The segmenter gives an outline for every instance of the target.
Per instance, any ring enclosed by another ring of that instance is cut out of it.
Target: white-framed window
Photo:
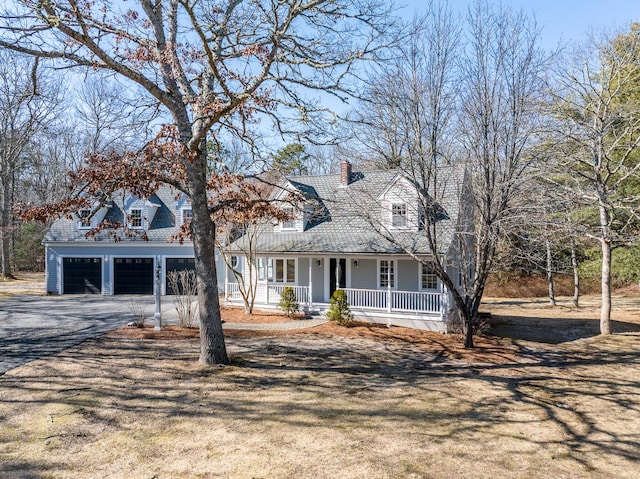
[[[192,209],[190,208],[183,208],[182,211],[182,224],[190,224],[192,219]]]
[[[279,283],[296,283],[296,259],[292,258],[274,258],[258,257],[258,279],[261,281],[265,281]]]
[[[138,228],[138,229],[143,227],[143,222],[142,209],[138,208],[135,208],[130,210],[130,227],[133,228]]]
[[[79,228],[82,229],[87,229],[91,228],[91,210],[87,209],[82,209],[78,211],[79,223]]]
[[[238,270],[239,262],[239,257],[237,256],[231,256],[231,258],[230,262],[231,266],[234,270]]]
[[[257,260],[258,277],[259,281],[268,281],[269,275],[268,266],[268,262],[267,258],[263,257],[258,257]]]
[[[395,272],[395,260],[379,260],[378,265],[378,282],[380,288],[386,288],[390,286],[391,288],[395,288],[396,283]]]
[[[391,205],[391,209],[392,227],[403,228],[407,227],[407,205],[404,203],[395,203]]]
[[[422,290],[437,290],[438,286],[438,279],[431,264],[420,264],[420,285]]]
[[[292,230],[296,229],[296,222],[294,216],[294,208],[291,206],[285,206],[281,208],[283,212],[291,217],[292,219],[284,221],[282,221],[281,225],[281,229],[284,230]]]

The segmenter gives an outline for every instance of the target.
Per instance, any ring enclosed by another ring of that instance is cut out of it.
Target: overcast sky
[[[640,2],[636,0],[502,0],[503,4],[517,9],[521,9],[528,14],[534,14],[539,25],[542,29],[542,46],[547,49],[553,49],[561,40],[574,42],[584,39],[586,32],[591,28],[598,30],[604,28],[610,30],[618,28],[627,28],[632,21],[640,21]],[[396,0],[396,5],[408,5],[404,10],[410,16],[413,11],[423,9],[427,0]],[[472,0],[448,0],[454,11],[462,14],[466,12]],[[499,1],[490,0],[491,4]]]

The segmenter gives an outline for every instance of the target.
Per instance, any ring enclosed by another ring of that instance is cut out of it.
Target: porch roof
[[[412,245],[409,249],[417,254],[430,254],[426,239],[423,235],[406,233],[396,235],[396,242],[390,242],[377,233],[355,230],[356,231],[332,232],[321,232],[279,233],[267,232],[260,235],[256,242],[256,253],[273,253],[362,254],[402,254],[406,251],[398,243]]]

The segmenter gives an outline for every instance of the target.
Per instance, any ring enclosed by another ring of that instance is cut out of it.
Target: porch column
[[[446,286],[441,282],[440,283],[440,290],[441,288],[440,295],[440,312],[441,320],[444,320],[446,310],[448,310],[448,290]]]
[[[228,268],[226,258],[227,257],[223,258],[224,270],[224,292],[225,302],[229,301],[228,280]],[[220,252],[220,254],[225,254],[221,252]]]
[[[391,313],[392,308],[391,281],[391,269],[393,264],[394,266],[393,260],[388,260],[387,277],[387,313]]]
[[[313,307],[313,289],[312,272],[313,258],[309,258],[308,275],[309,275],[308,286],[308,305],[309,311],[310,313]]]

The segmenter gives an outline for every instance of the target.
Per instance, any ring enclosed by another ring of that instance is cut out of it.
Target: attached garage
[[[100,294],[102,291],[102,261],[100,257],[89,258],[65,257],[62,262],[63,264],[63,292],[66,294]]]
[[[176,294],[175,288],[170,279],[169,274],[173,271],[195,271],[195,262],[194,258],[166,258],[166,281],[165,290],[167,295],[171,295]]]
[[[153,294],[154,272],[154,258],[114,258],[113,263],[114,285],[114,294],[140,294],[149,295]]]

